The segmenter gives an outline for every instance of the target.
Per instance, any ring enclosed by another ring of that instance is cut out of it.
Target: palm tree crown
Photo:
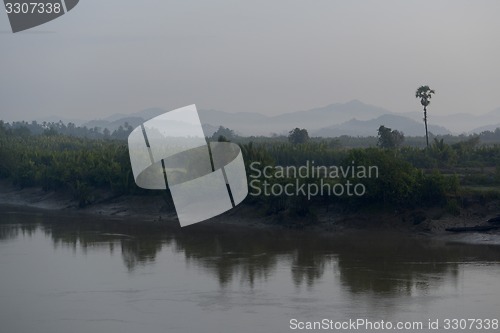
[[[417,90],[415,96],[416,98],[420,98],[420,103],[421,101],[422,106],[426,107],[430,104],[430,100],[432,96],[432,94],[435,94],[435,91],[429,88],[430,87],[426,85],[424,86],[420,86]]]

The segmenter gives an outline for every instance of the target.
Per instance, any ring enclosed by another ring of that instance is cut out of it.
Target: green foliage
[[[225,136],[221,135],[220,135],[217,140],[219,142],[230,142],[230,140],[228,140]]]
[[[436,161],[440,167],[444,167],[454,165],[458,159],[458,155],[456,151],[450,146],[444,143],[444,139],[442,137],[439,141],[436,137],[430,150],[430,154],[432,158]]]
[[[234,132],[233,130],[220,126],[217,131],[213,134],[211,139],[214,141],[225,142],[230,141],[236,138],[237,136]],[[224,141],[220,141],[222,137]]]
[[[305,129],[294,128],[296,129],[291,130],[289,133],[288,139],[290,143],[295,144],[303,144],[310,140],[309,139],[308,131]]]
[[[118,194],[128,193],[136,190],[131,171],[127,148],[125,144],[120,142],[99,140],[91,140],[57,135],[25,136],[8,135],[0,139],[0,176],[11,179],[13,183],[21,187],[41,186],[44,190],[70,190],[79,201],[82,206],[89,204],[94,198],[92,192],[96,189],[106,189]]]
[[[250,183],[252,179],[250,164],[257,161],[262,166],[302,166],[309,162],[317,166],[377,166],[378,177],[359,179],[348,174],[337,179],[314,177],[299,179],[300,184],[320,184],[321,180],[331,186],[349,181],[354,184],[361,183],[366,186],[366,194],[360,197],[350,196],[317,196],[309,198],[302,195],[248,196],[245,203],[255,205],[257,210],[267,214],[279,215],[285,218],[313,216],[316,206],[338,205],[347,210],[358,210],[366,207],[411,208],[423,208],[438,205],[446,208],[449,213],[457,212],[452,201],[461,192],[460,185],[470,186],[500,184],[500,145],[480,145],[479,139],[471,137],[464,141],[448,144],[445,138],[437,139],[428,150],[415,147],[403,147],[398,150],[379,149],[375,147],[365,148],[348,148],[339,142],[346,138],[332,139],[313,138],[300,144],[289,142],[286,137],[258,139],[254,142],[235,137],[241,148]],[[120,140],[79,138],[51,132],[31,135],[20,127],[17,132],[0,121],[0,178],[6,178],[21,187],[39,186],[48,191],[69,191],[82,207],[94,203],[102,191],[110,191],[116,194],[164,195],[161,191],[146,191],[138,188],[133,179],[126,142]],[[271,177],[269,184],[287,184],[297,179]]]
[[[387,148],[391,149],[400,147],[404,140],[404,135],[403,133],[381,125],[378,130],[378,141],[377,145],[382,148]]]
[[[249,197],[248,201],[265,208],[266,214],[278,214],[282,212],[290,212],[300,210],[299,214],[308,214],[315,205],[323,205],[338,204],[349,210],[356,210],[372,206],[400,208],[416,208],[445,205],[450,198],[456,195],[460,187],[460,177],[455,174],[444,174],[435,168],[439,163],[440,156],[429,151],[413,148],[403,149],[401,153],[396,154],[390,150],[383,150],[375,148],[343,150],[329,147],[325,143],[317,142],[310,142],[303,145],[297,145],[279,143],[255,144],[251,143],[243,146],[246,164],[252,161],[260,161],[262,165],[279,166],[298,166],[305,165],[308,161],[317,165],[331,166],[333,165],[347,167],[352,165],[369,167],[376,166],[378,171],[378,177],[358,179],[350,175],[336,179],[322,179],[326,183],[333,184],[349,181],[353,184],[362,183],[367,189],[366,194],[360,197],[352,196],[319,196],[304,200],[304,196],[298,196],[287,197],[286,195]],[[271,178],[266,180],[271,185],[293,183],[296,179]],[[320,184],[321,178],[310,177],[306,179],[300,178],[298,183],[315,184]],[[412,160],[426,166],[422,167],[413,166]],[[247,166],[249,173],[249,182],[253,180],[251,172]],[[500,151],[498,147],[493,150]]]
[[[81,138],[100,139],[111,139],[126,140],[133,128],[126,122],[112,133],[108,128],[102,129],[98,127],[89,128],[85,126],[80,127],[71,122],[66,125],[62,121],[56,122],[46,122],[38,123],[37,121],[33,121],[30,123],[23,121],[8,123],[2,123],[3,131],[13,135],[26,137],[30,135],[61,135],[72,136]]]

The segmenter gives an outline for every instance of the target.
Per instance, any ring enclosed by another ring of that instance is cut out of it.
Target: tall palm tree
[[[415,97],[420,99],[421,105],[423,106],[424,110],[424,118],[426,136],[426,140],[427,148],[429,147],[428,133],[427,120],[427,107],[430,103],[430,100],[432,96],[432,94],[435,94],[435,91],[429,88],[430,87],[426,85],[424,86],[420,86],[417,90],[415,96]]]

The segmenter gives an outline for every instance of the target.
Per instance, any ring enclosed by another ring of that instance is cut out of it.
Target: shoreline
[[[486,221],[500,212],[500,203],[495,201],[484,205],[473,206],[461,211],[459,216],[454,216],[444,213],[442,208],[421,209],[401,211],[368,213],[364,212],[344,213],[328,207],[315,207],[316,222],[308,225],[299,219],[282,216],[267,216],[259,215],[254,208],[248,205],[241,205],[219,216],[195,225],[200,228],[226,226],[236,226],[255,229],[298,229],[323,233],[336,233],[367,231],[388,231],[426,237],[440,238],[452,241],[488,244],[500,244],[500,231],[455,233],[444,230],[448,227],[469,227],[479,225],[489,225]],[[20,189],[5,181],[0,181],[0,206],[61,214],[95,217],[128,223],[146,223],[150,225],[165,225],[180,228],[175,212],[169,209],[161,196],[113,196],[104,192],[100,193],[101,199],[84,208],[79,208],[77,202],[68,193],[44,191],[40,188],[28,188]],[[285,219],[288,223],[277,223],[280,218]]]

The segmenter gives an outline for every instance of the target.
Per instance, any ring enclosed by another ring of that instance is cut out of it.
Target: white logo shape
[[[248,194],[247,178],[243,158],[239,146],[233,143],[225,142],[212,142],[207,144],[195,104],[181,108],[165,113],[146,122],[132,131],[128,138],[128,145],[132,169],[135,181],[139,187],[147,189],[170,189],[181,227],[206,220],[227,211],[239,204]]]

